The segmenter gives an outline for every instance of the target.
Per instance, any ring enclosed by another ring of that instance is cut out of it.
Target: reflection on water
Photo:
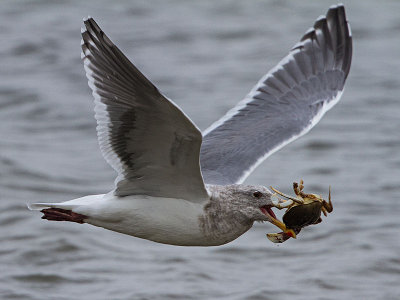
[[[309,190],[324,194],[331,184],[335,210],[320,226],[307,228],[298,238],[277,246],[266,240],[265,233],[275,230],[272,225],[260,224],[233,243],[217,248],[186,248],[161,245],[84,225],[44,222],[37,213],[28,212],[25,203],[37,201],[59,201],[90,194],[107,192],[112,186],[115,174],[102,158],[97,145],[92,100],[80,59],[80,27],[84,16],[91,14],[109,35],[160,89],[182,107],[200,128],[204,129],[244,96],[261,76],[285,55],[318,15],[323,14],[332,3],[328,1],[256,1],[206,1],[198,2],[162,1],[142,2],[64,1],[3,1],[0,5],[0,147],[0,262],[1,266],[0,299],[200,299],[398,299],[400,274],[399,212],[400,176],[399,100],[400,44],[398,35],[400,2],[345,1],[354,36],[354,60],[343,99],[309,134],[269,158],[247,181],[256,184],[272,185],[289,194],[291,183],[303,178]]]

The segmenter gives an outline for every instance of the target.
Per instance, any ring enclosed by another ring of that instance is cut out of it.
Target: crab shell
[[[292,207],[287,210],[284,215],[282,219],[287,228],[294,229],[300,229],[306,226],[318,223],[320,219],[321,213],[322,203],[318,201],[315,201],[308,204],[298,205]]]

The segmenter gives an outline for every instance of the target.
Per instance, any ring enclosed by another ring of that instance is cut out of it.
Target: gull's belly
[[[199,217],[204,213],[202,204],[198,204],[184,200],[169,198],[161,198],[137,196],[130,196],[119,198],[107,196],[99,200],[95,206],[92,205],[73,210],[79,213],[85,214],[90,217],[85,221],[90,224],[133,236],[150,240],[161,243],[186,246],[208,246],[221,244],[221,242],[211,240],[204,235],[199,224]]]

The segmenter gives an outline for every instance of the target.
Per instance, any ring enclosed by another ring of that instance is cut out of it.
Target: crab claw
[[[293,234],[295,234],[293,230],[289,230],[289,231],[285,233],[286,232],[274,233],[270,233],[266,235],[269,240],[274,243],[282,243],[289,239],[291,237],[293,237],[292,233]],[[296,238],[295,235],[294,238]]]
[[[287,233],[283,232],[275,233],[270,233],[266,235],[269,240],[274,243],[282,243],[291,238],[291,237],[296,238],[296,234],[297,234],[302,230],[300,229],[293,230],[291,229],[286,232]],[[294,237],[293,235],[294,233]]]
[[[283,232],[279,233],[269,233],[266,235],[269,240],[274,243],[282,243],[286,241],[289,238],[285,236]]]

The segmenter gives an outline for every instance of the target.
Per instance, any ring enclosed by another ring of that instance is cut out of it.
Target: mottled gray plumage
[[[289,142],[304,134],[315,125],[326,111],[333,106],[340,96],[350,68],[352,53],[352,40],[350,30],[346,19],[344,7],[340,5],[329,8],[326,17],[320,17],[302,39],[278,65],[259,81],[247,97],[205,132],[201,149],[201,163],[203,178],[206,183],[221,184],[241,183],[250,174],[252,170],[268,156]]]
[[[271,221],[260,211],[260,207],[273,204],[271,198],[272,194],[269,190],[262,186],[240,185],[235,184],[226,186],[216,185],[206,185],[211,195],[210,199],[204,207],[204,214],[199,219],[201,228],[204,234],[208,239],[217,241],[222,244],[232,241],[250,229],[255,221]],[[261,198],[255,198],[253,194],[258,191],[262,193]]]

